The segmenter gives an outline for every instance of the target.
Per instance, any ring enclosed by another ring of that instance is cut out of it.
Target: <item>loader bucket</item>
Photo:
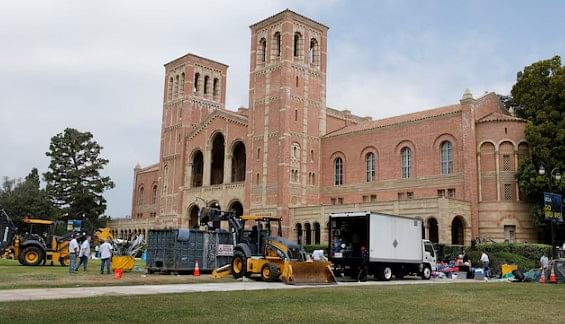
[[[292,285],[327,284],[338,284],[332,270],[329,262],[293,261],[285,261],[282,269],[280,278],[284,283]]]

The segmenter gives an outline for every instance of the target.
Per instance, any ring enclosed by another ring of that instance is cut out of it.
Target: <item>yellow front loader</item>
[[[231,266],[225,266],[214,271],[212,277],[220,277],[230,273],[237,279],[244,276],[249,277],[259,275],[263,281],[274,281],[281,280],[288,284],[336,284],[336,280],[331,269],[329,262],[309,261],[303,248],[299,245],[282,237],[281,217],[259,216],[243,216],[239,219],[243,222],[237,236],[237,243],[234,250]],[[248,220],[254,223],[252,230],[245,230],[245,224]],[[272,235],[274,226],[278,227],[278,235]]]

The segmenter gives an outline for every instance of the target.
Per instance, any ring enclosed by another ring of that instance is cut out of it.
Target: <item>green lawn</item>
[[[117,280],[111,275],[100,275],[100,260],[90,260],[88,264],[88,272],[83,272],[81,267],[80,272],[73,274],[69,274],[68,267],[63,267],[59,265],[47,266],[21,266],[17,261],[13,260],[0,259],[0,289],[72,287],[104,286],[113,285],[132,285],[186,283],[217,282],[218,280],[209,279],[209,276],[194,277],[190,275],[176,276],[178,275],[162,275],[158,274],[150,275],[145,275],[145,266],[141,260],[136,260],[136,265],[140,271],[138,272],[125,272],[121,280]],[[225,281],[233,280],[230,278],[220,280]]]
[[[137,323],[141,322],[166,323],[170,322],[245,323],[315,322],[370,323],[384,322],[497,323],[563,323],[565,285],[554,285],[503,283],[471,283],[467,284],[438,284],[317,288],[290,290],[179,294],[121,297],[114,296],[67,300],[0,303],[0,323],[37,323],[54,322],[67,323],[90,322],[120,322]]]

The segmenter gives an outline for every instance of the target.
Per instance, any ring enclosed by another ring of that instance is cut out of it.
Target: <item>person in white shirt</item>
[[[548,267],[548,258],[544,252],[542,256],[540,259],[541,270],[546,271],[547,271]]]
[[[83,243],[82,243],[80,247],[79,258],[79,262],[75,269],[75,271],[79,271],[80,266],[83,265],[83,268],[86,273],[87,269],[87,265],[90,254],[90,243],[91,237],[87,236]]]
[[[489,258],[487,254],[483,251],[480,259],[482,263],[484,276],[485,276],[485,280],[488,280],[490,274],[489,267]]]
[[[76,234],[72,232],[71,236],[71,240],[69,243],[69,257],[70,259],[69,270],[70,274],[75,272],[75,268],[76,258],[78,256],[79,252],[79,245],[76,239]]]
[[[111,272],[111,265],[112,249],[112,245],[110,244],[110,240],[108,239],[101,245],[100,245],[99,249],[101,260],[101,264],[100,273],[103,274],[104,272],[104,268],[106,265],[107,273],[110,274]]]

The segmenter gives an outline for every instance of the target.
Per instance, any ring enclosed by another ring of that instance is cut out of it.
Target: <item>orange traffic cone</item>
[[[198,260],[195,260],[195,266],[193,276],[198,277],[196,276],[200,276],[200,273]]]
[[[552,283],[557,283],[557,279],[555,274],[554,271],[554,267],[552,264],[551,271],[549,278],[549,282]]]
[[[543,267],[542,270],[540,278],[539,283],[545,284],[546,283],[545,270]]]

